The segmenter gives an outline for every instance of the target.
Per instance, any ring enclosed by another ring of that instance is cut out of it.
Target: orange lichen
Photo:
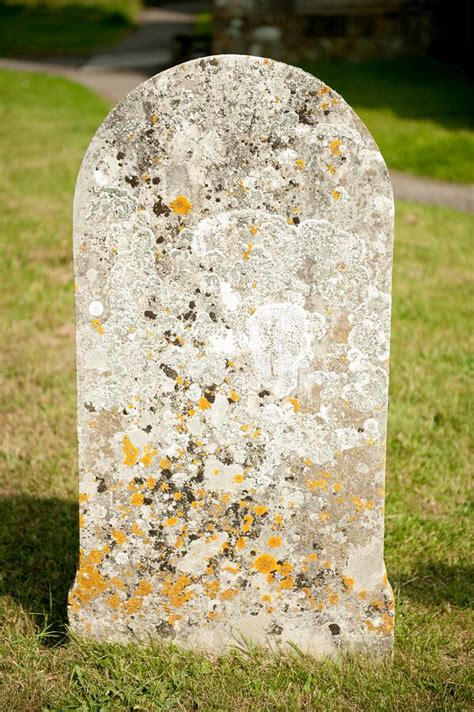
[[[134,446],[128,435],[125,435],[122,442],[122,448],[124,456],[123,464],[130,466],[136,465],[137,457],[139,452],[138,448]]]
[[[229,398],[233,401],[235,402],[239,401],[240,397],[238,393],[236,391],[232,390],[231,390],[229,394]]]
[[[279,569],[280,573],[284,576],[288,576],[292,571],[293,569],[293,564],[290,563],[292,562],[286,561],[279,565]]]
[[[178,523],[178,519],[176,517],[172,516],[167,519],[165,523],[167,527],[168,526],[174,526]]]
[[[139,596],[133,596],[126,602],[125,607],[128,614],[132,614],[137,612],[141,608],[143,604],[143,599]]]
[[[120,597],[118,593],[115,593],[108,597],[107,601],[107,605],[111,608],[116,610],[120,608],[121,606],[121,601]]]
[[[140,462],[144,464],[144,466],[149,467],[152,463],[153,458],[157,453],[158,452],[149,445],[145,445],[144,450],[144,454],[142,458],[140,458]]]
[[[335,201],[337,201],[339,200],[341,196],[341,192],[335,189],[333,189],[332,192],[332,196]]]
[[[297,413],[300,411],[300,406],[299,402],[297,398],[288,398],[288,401],[292,404],[294,412]]]
[[[88,501],[89,499],[89,495],[85,494],[86,493],[81,493],[79,496],[79,501],[80,503],[84,503]]]
[[[236,541],[236,548],[240,550],[241,550],[245,547],[246,543],[246,542],[245,538],[241,537],[239,537]]]
[[[252,249],[253,249],[253,245],[252,243],[248,243],[247,245],[247,249],[242,251],[242,254],[245,261],[248,261],[250,257]]]
[[[170,202],[169,206],[173,212],[180,215],[184,215],[188,214],[191,210],[193,206],[189,199],[182,195],[178,195],[174,200]]]
[[[304,169],[305,165],[305,161],[302,159],[297,159],[294,164],[296,169],[300,170]]]
[[[243,474],[236,474],[234,477],[234,482],[238,483],[242,483],[244,481],[244,477]]]
[[[339,601],[339,595],[336,593],[330,593],[328,597],[328,599],[331,605],[336,605]]]
[[[281,546],[282,542],[282,538],[279,536],[271,536],[267,541],[268,546],[275,548]]]
[[[254,507],[254,511],[258,516],[262,516],[268,512],[268,507],[267,507],[264,505],[258,505]]]
[[[232,600],[238,593],[238,591],[233,589],[227,589],[221,593],[220,596],[221,600]]]
[[[283,519],[282,515],[278,514],[276,516],[275,514],[274,520],[275,524],[279,526],[280,525],[283,523]]]
[[[122,545],[126,540],[126,535],[122,532],[120,530],[114,529],[112,532],[112,536],[118,544]]]
[[[338,482],[337,481],[334,485],[334,492],[337,493],[341,492],[343,488],[343,487],[342,483]]]
[[[150,117],[150,121],[153,125],[157,123],[158,119],[159,118],[155,115],[157,114],[151,114]]]
[[[325,522],[329,521],[330,517],[330,516],[329,512],[325,511],[324,511],[320,513],[320,520],[321,522]]]
[[[147,488],[152,489],[154,488],[157,482],[157,479],[151,476],[147,478],[146,483]]]
[[[144,501],[144,497],[142,493],[140,492],[135,492],[132,496],[130,500],[131,502],[134,506],[138,506],[142,505]]]
[[[206,397],[201,397],[198,402],[198,406],[200,410],[204,410],[209,409],[211,408],[211,404],[207,399]]]
[[[289,576],[284,579],[284,580],[280,582],[279,588],[282,590],[291,590],[293,589],[295,584],[295,580],[293,576]]]
[[[310,490],[313,491],[317,488],[319,488],[323,490],[327,490],[328,485],[326,484],[328,483],[323,480],[307,480],[307,485]]]
[[[172,464],[170,460],[166,457],[164,457],[160,460],[159,465],[162,470],[168,470],[170,469]]]
[[[180,575],[174,583],[169,579],[163,584],[162,589],[163,594],[168,597],[170,604],[175,607],[181,607],[189,600],[193,597],[193,592],[184,590],[191,584],[191,579],[184,575]]]
[[[135,523],[133,523],[131,527],[131,529],[132,533],[136,535],[141,537],[142,536],[145,534],[144,530],[143,530]]]
[[[91,321],[91,325],[94,330],[100,335],[104,335],[104,331],[103,326],[101,320],[96,318]]]
[[[151,583],[147,580],[146,579],[142,579],[138,585],[136,589],[135,594],[139,596],[145,596],[149,594],[153,591],[153,587]]]
[[[343,583],[346,589],[350,591],[353,587],[355,582],[354,579],[348,576],[345,575],[341,578],[343,579]]]
[[[258,556],[254,561],[252,565],[254,569],[263,574],[268,574],[278,569],[277,559],[274,556],[267,553],[265,553]]]
[[[341,156],[340,146],[342,145],[342,141],[338,139],[334,139],[334,140],[330,142],[329,146],[331,153],[335,156]]]
[[[256,235],[258,231],[258,228],[254,225],[253,225],[249,227],[249,231],[250,231],[252,235]]]

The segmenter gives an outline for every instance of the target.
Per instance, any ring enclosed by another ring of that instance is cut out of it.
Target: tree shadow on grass
[[[55,498],[43,499],[26,496],[4,498],[0,503],[0,595],[9,596],[31,614],[38,614],[38,623],[41,627],[47,621],[52,642],[56,643],[65,637],[67,611],[67,593],[74,579],[78,557],[79,534],[78,523],[78,506],[76,502]]]
[[[472,604],[474,585],[474,567],[470,565],[452,565],[442,562],[423,561],[414,566],[412,576],[393,576],[394,584],[398,579],[401,595],[423,605],[436,607],[448,604],[461,608],[465,608]]]

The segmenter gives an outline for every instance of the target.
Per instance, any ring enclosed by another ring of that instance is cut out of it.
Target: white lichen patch
[[[383,564],[383,486],[387,406],[393,201],[387,171],[373,140],[343,100],[313,77],[286,65],[253,57],[224,56],[197,60],[171,69],[142,84],[114,109],[93,139],[81,169],[75,199],[74,234],[77,321],[78,421],[81,506],[81,562],[70,598],[70,621],[79,633],[113,641],[168,637],[183,645],[219,652],[243,636],[274,645],[292,643],[315,655],[333,654],[339,649],[390,651],[393,633],[393,599]]]

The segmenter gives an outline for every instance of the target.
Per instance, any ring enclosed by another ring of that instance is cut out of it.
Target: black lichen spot
[[[169,216],[171,211],[167,205],[163,203],[162,198],[161,196],[157,196],[157,200],[153,206],[153,211],[158,218],[159,216],[164,215],[165,217]]]
[[[100,493],[107,491],[107,487],[104,480],[100,478],[96,478],[96,480],[99,480],[99,483],[97,488],[97,492]]]
[[[131,187],[135,188],[136,187],[139,185],[139,180],[137,176],[126,176],[125,179],[125,181],[131,185]]]
[[[296,216],[294,216],[293,219],[293,224],[295,225],[299,225],[300,221],[300,219]]]
[[[270,391],[267,390],[263,390],[258,393],[259,397],[262,398],[266,396],[270,396]]]
[[[124,156],[125,158],[125,153],[121,151],[119,151],[116,157],[118,161],[123,160]]]
[[[144,500],[144,504],[147,505],[151,505],[153,503],[153,499],[149,497],[145,497]]]
[[[92,403],[90,402],[88,403],[84,403],[84,407],[90,412],[96,412],[96,410]]]
[[[155,320],[157,316],[154,312],[150,310],[146,310],[144,313],[145,317],[146,317],[150,319]]]
[[[329,628],[333,636],[339,635],[341,630],[339,625],[335,623],[331,623],[330,625],[329,623]]]
[[[165,375],[174,380],[176,379],[178,375],[177,371],[173,369],[167,365],[162,363],[160,366],[161,370],[165,373]]]
[[[160,179],[159,177],[155,177],[152,179],[152,183],[155,185],[159,184],[160,183]]]
[[[152,426],[150,423],[149,425],[147,425],[144,429],[143,427],[144,432],[148,432],[147,433],[151,432]]]
[[[281,635],[283,628],[282,626],[276,623],[275,623],[272,628],[268,631],[270,635]]]

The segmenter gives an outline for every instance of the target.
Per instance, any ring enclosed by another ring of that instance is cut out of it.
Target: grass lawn
[[[463,74],[452,67],[426,59],[360,62],[320,62],[308,64],[303,67],[326,82],[346,99],[370,129],[390,167],[412,173],[450,181],[474,183],[474,85]]]
[[[468,710],[470,706],[467,665],[472,618],[467,601],[474,584],[470,562],[468,495],[469,361],[469,335],[474,332],[468,298],[472,271],[472,216],[445,209],[399,203],[397,209],[388,465],[386,563],[398,599],[395,660],[374,666],[362,659],[347,659],[337,663],[317,662],[304,656],[273,657],[261,651],[238,651],[214,661],[170,646],[126,647],[63,639],[66,593],[74,575],[77,550],[77,494],[71,253],[71,202],[76,173],[85,148],[108,107],[86,90],[61,79],[2,71],[0,75],[1,166],[0,181],[2,259],[0,263],[2,331],[2,386],[1,427],[3,446],[0,463],[0,694],[3,709],[35,712],[40,710],[241,711],[345,710],[356,711]]]
[[[117,42],[130,30],[136,19],[140,0],[0,0],[0,56],[12,56],[31,57],[85,53]]]

